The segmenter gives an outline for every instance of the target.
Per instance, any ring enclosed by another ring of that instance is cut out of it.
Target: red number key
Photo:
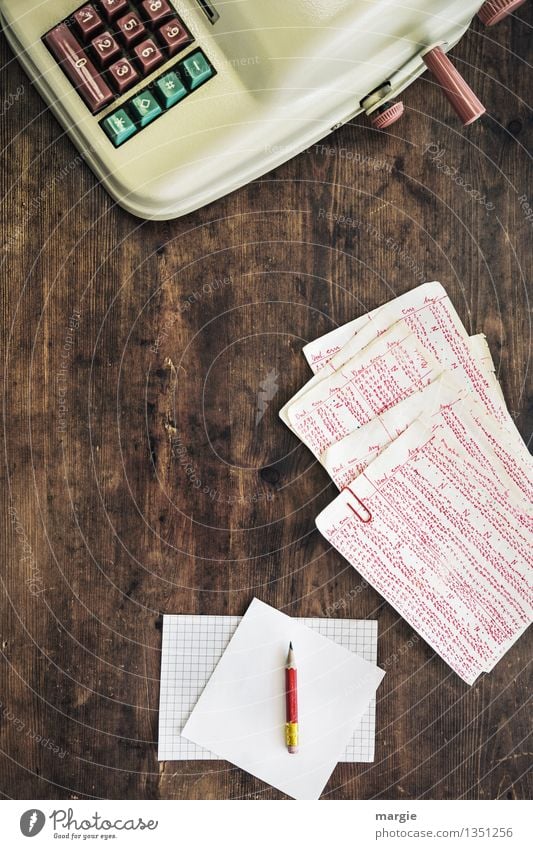
[[[100,0],[100,5],[107,20],[111,22],[119,15],[127,12],[129,8],[128,0]]]
[[[147,35],[146,30],[138,15],[135,13],[130,13],[118,19],[117,26],[123,42],[127,49]]]
[[[95,35],[103,29],[104,25],[102,19],[96,10],[93,5],[88,4],[75,12],[72,17],[76,24],[78,30],[84,41],[88,41]]]
[[[140,78],[133,66],[128,60],[123,58],[109,67],[108,72],[112,79],[113,84],[118,93],[121,94],[132,86]]]
[[[100,68],[105,68],[112,62],[122,55],[121,49],[112,35],[107,31],[105,31],[97,36],[91,41],[91,45],[98,64]]]
[[[176,16],[163,25],[158,31],[158,36],[163,46],[171,57],[180,51],[192,41],[192,37],[182,22]]]
[[[165,0],[145,0],[141,4],[142,13],[147,21],[154,25],[162,23],[167,18],[172,17],[174,13],[168,2]]]
[[[49,49],[84,101],[94,114],[114,99],[112,91],[102,78],[93,64],[86,56],[82,47],[66,24],[61,24],[55,28],[43,38]]]
[[[152,39],[147,39],[134,48],[134,52],[142,71],[143,75],[148,75],[152,70],[160,65],[164,59],[162,52]]]

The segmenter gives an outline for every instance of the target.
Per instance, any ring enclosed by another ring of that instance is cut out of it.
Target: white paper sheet
[[[354,337],[370,324],[380,311],[387,308],[389,304],[387,303],[314,340],[303,348],[303,352],[313,372],[313,376],[279,411],[280,417],[289,428],[291,427],[288,412],[289,406],[318,384],[325,377],[335,371],[336,367],[325,368],[336,354],[349,343],[354,344]],[[424,291],[433,291],[429,288],[441,284],[427,283],[394,299],[398,312],[395,322],[399,316],[403,306],[408,307],[416,303],[423,303]],[[353,348],[352,356],[368,344],[369,339],[368,332],[359,346]],[[382,323],[376,326],[376,332],[369,335],[374,339],[378,334],[378,326],[383,327]],[[341,362],[345,362],[351,357],[345,357]]]
[[[481,406],[471,393],[460,393],[454,398],[449,390],[447,400],[443,397],[438,407],[425,406],[420,418],[436,433],[451,431],[465,453],[472,459],[478,473],[485,476],[492,475],[497,485],[512,489],[517,499],[523,498],[523,506],[516,518],[519,522],[523,511],[533,513],[533,459],[515,426],[501,425],[485,414]]]
[[[184,736],[297,799],[315,799],[319,797],[343,751],[357,721],[363,714],[384,675],[383,671],[291,618],[254,598],[183,730]],[[298,671],[300,750],[296,756],[288,754],[284,740],[285,708],[284,669],[288,644],[292,640],[295,649]]]
[[[421,345],[413,333],[399,322],[371,342],[338,370],[323,380],[289,407],[288,414],[292,429],[319,459],[328,447],[418,390],[430,384],[443,369]]]
[[[422,285],[341,328],[317,340],[304,348],[304,353],[313,360],[314,365],[320,362],[321,368],[314,376],[280,411],[280,417],[291,428],[291,407],[310,391],[315,390],[328,373],[332,374],[339,370],[366,346],[398,322],[404,322],[406,332],[413,332],[421,344],[437,361],[445,369],[457,372],[456,377],[472,392],[488,412],[503,424],[512,424],[499,385],[488,379],[495,370],[487,347],[475,336],[471,341],[443,286],[436,281]],[[336,343],[340,344],[335,353]]]
[[[303,348],[303,353],[308,362],[310,367],[314,374],[318,374],[335,355],[358,333],[371,321],[376,318],[377,314],[391,303],[395,303],[399,316],[403,309],[412,307],[414,303],[420,303],[420,295],[424,297],[425,292],[433,292],[432,288],[442,284],[432,282],[428,282],[388,301],[384,304],[374,309],[312,341]]]
[[[345,363],[346,359],[344,353],[339,352],[339,359],[335,358],[335,369],[330,364],[329,368],[325,368],[331,361],[324,362],[324,366],[292,396],[280,410],[279,415],[285,425],[292,430],[290,419],[288,413],[290,406],[302,397],[340,367],[339,362]],[[495,367],[486,338],[482,333],[468,338],[468,344],[472,356],[476,361],[484,376],[495,375]],[[493,389],[500,401],[505,405],[505,400],[499,383],[496,379],[493,383]],[[364,336],[360,334],[361,349],[366,341]],[[345,326],[350,328],[354,321]],[[351,334],[348,343],[354,338]],[[351,350],[355,350],[352,343]]]
[[[502,423],[509,423],[508,412],[500,392],[494,391],[494,385],[489,379],[491,373],[480,365],[473,354],[468,334],[441,283],[433,282],[419,287],[411,292],[411,302],[405,297],[401,308],[396,300],[383,306],[369,322],[328,363],[327,368],[333,371],[338,369],[366,344],[374,339],[376,334],[383,333],[396,321],[405,325],[406,332],[413,332],[418,340],[443,368],[452,371],[456,379],[472,392],[488,413]]]
[[[454,381],[452,372],[443,372],[430,385],[415,392],[393,407],[385,411],[360,428],[329,447],[322,455],[320,460],[340,490],[350,484],[386,447],[406,430],[408,426],[426,411],[431,415],[440,409],[442,405],[449,404],[466,395],[467,391]]]
[[[330,543],[383,595],[466,682],[472,684],[482,671],[488,671],[531,622],[533,591],[533,519],[530,505],[526,506],[523,490],[513,480],[477,425],[468,422],[466,414],[460,417],[462,433],[457,431],[455,414],[441,414],[438,428],[417,420],[370,464],[317,518],[317,527]],[[528,463],[517,472],[526,478],[532,469]]]
[[[195,705],[241,620],[241,616],[209,615],[164,615],[163,623],[158,748],[158,760],[191,760],[218,759],[217,755],[184,738],[181,733]],[[300,622],[368,661],[376,665],[378,626],[377,620],[359,620],[321,617],[317,618],[297,618]],[[375,738],[376,700],[372,699],[366,711],[354,730],[341,758],[342,762],[370,762],[374,760]]]

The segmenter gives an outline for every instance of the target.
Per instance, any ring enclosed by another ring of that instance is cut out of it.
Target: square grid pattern
[[[182,731],[197,701],[240,622],[242,617],[232,616],[165,615],[163,625],[158,760],[219,760],[216,755],[181,736]],[[300,622],[370,662],[377,663],[377,621],[319,618],[299,618]],[[374,758],[376,700],[372,699],[368,709],[358,724],[341,760],[345,762],[372,762]]]

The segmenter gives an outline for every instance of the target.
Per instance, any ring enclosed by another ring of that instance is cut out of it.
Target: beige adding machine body
[[[483,4],[469,0],[412,0],[408,3],[362,0],[226,0],[214,4],[198,0],[96,0],[82,5],[68,0],[0,0],[0,14],[8,40],[32,81],[110,195],[128,211],[143,218],[168,219],[186,214],[261,176],[313,144],[362,111],[376,115],[427,68],[423,56],[437,45],[445,55],[460,39]]]

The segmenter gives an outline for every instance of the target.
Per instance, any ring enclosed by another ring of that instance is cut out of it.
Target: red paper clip
[[[362,509],[365,515],[360,515],[354,507],[348,501],[348,506],[361,522],[368,523],[372,521],[372,515],[364,503],[354,493],[348,485],[344,488],[349,491],[352,496]]]

